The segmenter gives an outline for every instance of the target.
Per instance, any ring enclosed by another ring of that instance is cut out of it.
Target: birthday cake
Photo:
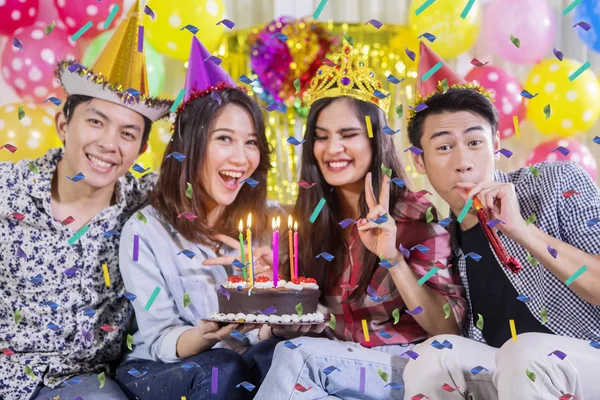
[[[316,280],[312,278],[298,277],[288,282],[282,279],[278,279],[276,288],[272,279],[265,276],[257,276],[253,287],[240,276],[229,276],[226,284],[221,286],[218,296],[219,312],[213,313],[212,319],[216,321],[227,322],[268,323],[279,324],[325,322],[325,315],[317,311],[320,293]]]

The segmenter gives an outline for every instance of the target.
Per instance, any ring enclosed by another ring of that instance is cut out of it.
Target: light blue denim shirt
[[[137,296],[132,303],[135,311],[135,323],[132,330],[134,341],[134,351],[126,355],[126,359],[145,359],[170,363],[181,361],[176,352],[176,344],[179,337],[185,331],[196,327],[202,318],[210,317],[213,312],[218,311],[217,289],[234,273],[232,266],[202,266],[204,259],[218,257],[210,247],[188,241],[169,224],[162,219],[153,207],[148,206],[141,210],[146,222],[134,216],[129,219],[121,233],[119,268],[127,291]],[[266,230],[262,237],[253,242],[253,246],[270,246],[270,230]],[[280,260],[288,260],[287,240],[280,242]],[[287,217],[282,209],[270,204],[269,213]],[[146,308],[148,301],[157,287],[161,289],[147,312]],[[138,235],[138,261],[133,261],[134,239]],[[223,255],[238,254],[239,250],[226,247]],[[186,308],[184,304],[184,295],[187,291],[191,303]],[[195,254],[192,259],[180,252],[187,249]],[[257,340],[256,334],[242,344],[249,344]],[[228,347],[225,343],[221,342],[214,347]]]

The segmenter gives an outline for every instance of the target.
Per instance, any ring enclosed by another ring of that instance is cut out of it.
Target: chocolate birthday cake
[[[212,315],[213,320],[225,322],[274,323],[304,323],[321,322],[325,320],[324,315],[317,310],[320,291],[315,279],[302,277],[293,278],[289,283],[279,278],[277,288],[271,279],[265,276],[257,276],[253,287],[240,276],[230,276],[226,284],[220,288],[218,297],[219,311]]]

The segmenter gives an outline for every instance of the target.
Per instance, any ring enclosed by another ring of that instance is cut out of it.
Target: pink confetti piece
[[[578,26],[585,30],[586,32],[590,30],[591,29],[591,25],[588,23],[584,21],[581,21],[572,26],[574,27]]]
[[[12,356],[14,353],[15,352],[8,348],[2,348],[0,351],[2,353],[8,357]]]
[[[421,190],[418,192],[412,194],[418,198],[424,197],[426,195],[432,195],[434,194],[426,190]]]
[[[140,25],[138,28],[138,46],[137,51],[141,53],[144,51],[144,26]]]
[[[577,195],[581,195],[580,193],[572,189],[568,191],[563,193],[562,196],[566,198],[570,198],[572,196]]]
[[[376,28],[376,29],[380,29],[383,24],[383,23],[375,19],[370,19],[370,20],[364,23],[364,25],[370,24]]]
[[[548,244],[547,246],[547,250],[552,257],[556,259],[558,254],[558,252],[557,250],[553,248]]]
[[[296,390],[303,393],[308,391],[313,387],[311,386],[307,388],[302,385],[298,383],[298,384],[295,385],[294,388]]]
[[[152,20],[155,20],[156,15],[155,14],[153,10],[148,6],[146,5],[144,8],[144,13],[149,16],[150,16]]]
[[[133,261],[136,262],[139,260],[139,237],[138,235],[134,235],[133,250]]]
[[[21,220],[25,219],[25,215],[22,214],[17,212],[14,212],[10,214],[9,213],[8,217],[13,217],[19,221],[23,221]]]
[[[189,220],[193,220],[197,218],[197,216],[192,213],[188,211],[184,211],[186,212],[179,214],[177,218],[181,218],[183,217]]]
[[[62,225],[67,225],[75,221],[75,219],[71,216],[69,216],[62,221],[61,222]]]
[[[421,400],[425,399],[429,400],[429,397],[421,393],[420,393],[416,395],[412,397],[411,396],[411,400]]]
[[[112,327],[111,326],[107,324],[103,324],[101,327],[102,330],[111,333],[117,330],[118,330],[119,327],[118,326]]]
[[[459,389],[459,387],[458,386],[454,387],[446,383],[445,382],[442,386],[442,389],[447,392],[453,392]]]
[[[223,19],[216,24],[217,26],[221,24],[226,26],[228,29],[232,29],[235,25],[236,24],[232,21],[227,19]]]
[[[473,58],[470,63],[476,67],[482,67],[488,64],[490,63],[488,62],[482,63],[481,61],[476,58]]]
[[[409,58],[413,61],[415,61],[416,55],[416,54],[407,47],[405,48],[405,52]]]
[[[564,54],[560,51],[555,48],[554,47],[553,52],[556,58],[560,61],[562,61],[564,57]]]
[[[300,180],[298,183],[299,186],[304,189],[309,189],[315,186],[316,184],[317,183],[312,183],[310,184],[303,180]]]
[[[17,38],[13,38],[12,44],[15,48],[19,49],[20,52],[23,52],[24,50],[24,48],[22,44]]]

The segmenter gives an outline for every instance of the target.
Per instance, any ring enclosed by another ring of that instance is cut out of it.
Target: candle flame
[[[274,217],[272,219],[272,230],[276,230],[277,228],[276,221]]]
[[[239,223],[239,232],[242,233],[243,229],[243,220],[241,219]]]
[[[291,231],[293,227],[293,222],[291,214],[288,218],[288,227]]]
[[[298,224],[296,220],[294,223],[294,230],[297,231],[298,229]]]
[[[278,231],[281,225],[281,220],[279,216],[278,216],[276,221],[277,227],[277,229]]]
[[[251,212],[248,216],[247,223],[247,228],[250,228],[252,224],[252,215]]]

